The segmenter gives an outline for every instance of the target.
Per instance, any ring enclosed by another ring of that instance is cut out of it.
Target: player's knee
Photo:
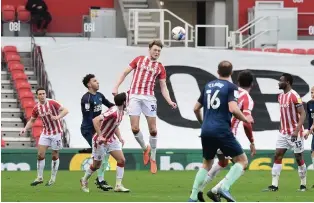
[[[132,131],[134,135],[138,134],[140,131],[139,127],[137,126],[132,126]]]
[[[157,130],[155,129],[151,130],[150,131],[150,135],[155,137],[156,135],[157,137]]]
[[[276,153],[274,157],[274,162],[277,164],[281,164],[282,163],[283,155],[278,153]]]
[[[40,153],[38,153],[37,156],[37,160],[44,160],[45,159],[45,155]]]
[[[122,167],[126,166],[125,165],[125,158],[123,158],[125,157],[121,158],[118,160],[117,161],[117,166]]]

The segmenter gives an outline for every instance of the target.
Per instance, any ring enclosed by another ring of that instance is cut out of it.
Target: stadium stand
[[[34,140],[37,141],[39,128],[42,128],[42,124],[38,122],[34,126],[32,135],[35,137],[30,137],[30,134],[24,137],[20,137],[19,134],[20,130],[24,127],[26,120],[30,118],[32,110],[35,104],[34,93],[37,86],[37,78],[31,65],[30,53],[19,53],[15,46],[5,46],[3,49],[3,53],[5,60],[2,65],[1,76],[1,103],[2,107],[1,112],[1,135],[6,144],[6,147],[15,148],[28,147],[35,146]]]

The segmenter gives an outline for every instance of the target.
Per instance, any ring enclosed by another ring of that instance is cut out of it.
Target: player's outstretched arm
[[[104,118],[104,116],[102,115],[100,115],[96,117],[93,119],[93,124],[95,131],[99,137],[101,134],[101,122]]]
[[[202,106],[203,107],[201,103],[197,102],[194,107],[194,112],[197,119],[200,124],[202,125],[203,121],[201,110]]]
[[[177,109],[177,107],[176,103],[172,101],[170,96],[169,93],[166,83],[166,79],[161,79],[159,80],[161,92],[163,96],[167,102],[171,107],[175,109],[176,107]]]
[[[113,96],[114,95],[118,94],[118,91],[119,87],[125,79],[126,77],[133,69],[132,67],[128,67],[128,69],[127,67],[119,77],[117,82],[112,92]]]
[[[245,116],[241,111],[238,106],[237,102],[235,101],[230,101],[228,104],[229,107],[229,111],[238,119],[246,123],[253,123],[254,121],[251,115]]]
[[[27,130],[31,128],[33,124],[36,120],[36,118],[35,117],[31,117],[30,120],[29,120],[24,128],[24,129],[21,130],[20,135],[23,136]]]

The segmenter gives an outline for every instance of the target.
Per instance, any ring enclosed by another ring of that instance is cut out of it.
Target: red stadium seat
[[[18,81],[27,81],[27,75],[23,72],[18,72],[20,71],[13,73],[12,74],[12,78],[15,83],[18,83]]]
[[[280,53],[292,53],[292,50],[287,48],[281,48],[277,51]]]
[[[295,50],[294,48],[292,52],[295,54],[306,54],[306,50],[305,49],[297,48]]]
[[[16,54],[9,54],[5,56],[5,58],[6,62],[10,62],[15,61],[16,62],[20,62],[20,56]]]
[[[308,55],[314,55],[314,48],[310,48],[312,49],[308,49],[307,52]]]
[[[25,9],[25,6],[21,5],[17,7],[17,19],[22,22],[25,23],[30,22],[31,18],[30,12]]]
[[[8,65],[8,67],[9,71],[13,73],[13,72],[18,70],[22,72],[24,72],[24,65],[21,64],[16,62],[10,62]]]
[[[1,147],[5,147],[5,142],[1,137]]]
[[[23,90],[18,90],[18,95],[20,100],[21,100],[25,98],[27,98],[34,99],[34,95],[33,94],[30,90],[25,90],[21,89]]]
[[[244,51],[248,51],[248,48],[236,48],[236,50]]]
[[[13,5],[3,5],[2,10],[2,21],[6,22],[10,22],[15,21],[16,18],[15,13],[15,9]]]
[[[262,51],[262,48],[252,48],[251,51]]]
[[[31,91],[31,85],[26,81],[19,81],[16,83],[16,87],[17,91],[23,90],[27,90]]]
[[[6,46],[3,48],[3,52],[6,52],[4,53],[9,52],[16,52],[17,54],[17,48],[14,46]]]
[[[31,118],[32,114],[33,108],[26,108],[24,109],[25,111],[25,116],[27,120]]]
[[[37,119],[34,123],[32,129],[32,134],[33,136],[36,140],[36,145],[37,145],[41,134],[43,129],[43,124],[41,120],[39,119]]]
[[[6,57],[8,55],[18,55],[18,53],[13,51],[6,51],[8,52],[4,52],[4,56]]]
[[[34,107],[36,103],[34,100],[35,99],[26,98],[24,99],[22,99],[21,102],[22,106],[24,109],[29,108],[34,108]]]
[[[277,49],[275,48],[268,48],[264,49],[264,52],[277,52]]]

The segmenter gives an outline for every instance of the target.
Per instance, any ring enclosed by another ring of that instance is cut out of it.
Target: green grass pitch
[[[96,174],[94,174],[89,183],[90,193],[85,193],[80,190],[80,186],[79,179],[83,176],[83,172],[58,171],[56,184],[48,188],[43,184],[33,187],[29,186],[36,176],[36,171],[26,172],[12,172],[2,171],[1,179],[2,183],[1,191],[2,201],[33,202],[44,201],[48,202],[57,201],[71,202],[75,201],[80,202],[90,201],[95,202],[125,201],[136,202],[143,202],[147,201],[152,202],[186,202],[189,196],[196,171],[159,171],[155,176],[146,171],[125,171],[124,185],[132,191],[129,193],[114,193],[113,191],[105,192],[98,190],[94,184]],[[271,176],[270,171],[247,171],[233,186],[231,192],[237,201],[248,201],[253,202],[257,201],[286,202],[312,202],[314,199],[314,189],[309,189],[305,192],[297,192],[300,182],[297,171],[282,171],[280,179],[279,192],[261,192],[265,188],[271,183]],[[115,182],[115,172],[106,172],[106,179],[113,186]],[[314,184],[314,171],[308,171],[308,189]],[[209,184],[206,190],[215,184],[222,178],[226,171],[223,171],[213,182]],[[50,171],[45,171],[44,176],[46,182],[50,177]],[[210,201],[206,196],[206,201]]]

